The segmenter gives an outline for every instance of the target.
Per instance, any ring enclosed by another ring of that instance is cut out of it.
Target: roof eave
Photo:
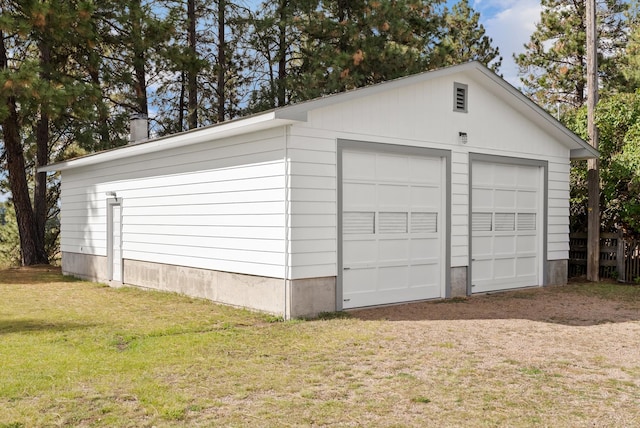
[[[145,141],[140,143],[124,146],[45,166],[38,168],[38,172],[47,172],[60,171],[94,165],[100,163],[181,147],[208,142],[252,132],[260,131],[288,125],[300,121],[294,119],[281,117],[274,111],[264,113],[241,119],[158,138]]]
[[[587,148],[572,149],[570,152],[570,160],[585,160],[597,158],[599,157],[599,152],[595,149],[591,147]]]

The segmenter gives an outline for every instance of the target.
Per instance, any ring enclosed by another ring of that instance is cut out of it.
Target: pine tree
[[[93,93],[93,87],[82,79],[83,73],[79,71],[84,60],[78,54],[77,44],[89,43],[93,36],[90,25],[92,6],[90,2],[53,0],[46,2],[25,3],[17,1],[4,3],[0,30],[0,117],[9,183],[19,232],[22,263],[26,265],[48,263],[45,247],[45,229],[51,201],[47,199],[47,175],[35,171],[38,166],[46,165],[57,142],[52,137],[53,124],[70,115],[84,115],[77,107]]]
[[[554,109],[559,102],[572,108],[584,105],[586,94],[586,53],[585,0],[542,0],[541,19],[525,48],[525,52],[514,57],[520,69],[521,79],[525,91],[533,100],[550,109]],[[605,90],[619,80],[619,71],[617,65],[621,49],[626,43],[626,21],[624,13],[628,4],[621,0],[606,0],[598,3],[598,28],[600,78]]]
[[[480,14],[470,7],[468,0],[461,0],[450,9],[445,12],[445,20],[446,32],[441,43],[441,51],[444,56],[442,63],[448,65],[452,65],[475,60],[488,66],[495,71],[499,71],[502,61],[498,47],[492,46],[493,40],[487,36],[484,26],[479,23]]]
[[[390,0],[370,1],[361,0],[323,3],[324,9],[312,9],[309,19],[304,23],[300,65],[297,69],[294,81],[296,99],[305,99],[381,82],[439,66],[437,46],[443,34],[443,2],[439,0],[426,1],[418,0]]]

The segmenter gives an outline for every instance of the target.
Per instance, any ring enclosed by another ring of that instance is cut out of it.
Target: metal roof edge
[[[222,138],[283,126],[296,122],[296,120],[282,118],[278,118],[274,110],[227,122],[148,140],[142,142],[119,147],[44,166],[38,168],[38,172],[46,172],[59,171],[97,164],[103,162],[175,148],[216,140]]]

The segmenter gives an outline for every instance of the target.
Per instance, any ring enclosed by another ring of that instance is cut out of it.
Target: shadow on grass
[[[45,320],[31,319],[7,320],[0,319],[0,336],[7,334],[14,333],[39,332],[61,332],[77,330],[93,327],[96,324],[90,324],[67,322],[49,322]]]
[[[499,320],[520,319],[572,326],[589,326],[612,323],[640,321],[640,288],[631,289],[627,286],[613,286],[606,284],[574,284],[567,286],[553,286],[472,296],[467,298],[459,298],[447,300],[427,301],[353,310],[348,311],[353,318],[364,320],[412,321],[481,320]]]
[[[0,270],[0,284],[41,284],[67,282],[74,282],[81,281],[73,277],[62,275],[60,267],[45,265],[41,265],[37,266],[14,268]]]

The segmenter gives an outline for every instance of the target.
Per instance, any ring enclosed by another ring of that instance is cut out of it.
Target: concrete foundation
[[[100,282],[104,282],[108,281],[108,261],[106,256],[100,256],[77,253],[63,252],[62,255],[62,273],[66,275],[71,275],[86,280]]]
[[[289,305],[290,317],[295,318],[300,317],[315,316],[323,312],[336,312],[336,277],[321,277],[319,278],[313,278],[292,280],[288,281],[291,296]]]
[[[547,277],[544,285],[566,285],[568,280],[568,260],[549,260],[547,266]]]
[[[456,297],[464,297],[468,295],[468,270],[466,266],[460,267],[452,267],[451,270],[450,282],[451,280],[450,292],[447,297],[453,298]]]
[[[329,277],[289,280],[233,273],[125,259],[123,263],[123,284],[170,292],[174,292],[194,297],[202,298],[229,305],[270,313],[287,318],[312,317],[322,312],[335,311],[336,277]],[[107,257],[63,252],[62,259],[63,273],[88,280],[108,283]]]

